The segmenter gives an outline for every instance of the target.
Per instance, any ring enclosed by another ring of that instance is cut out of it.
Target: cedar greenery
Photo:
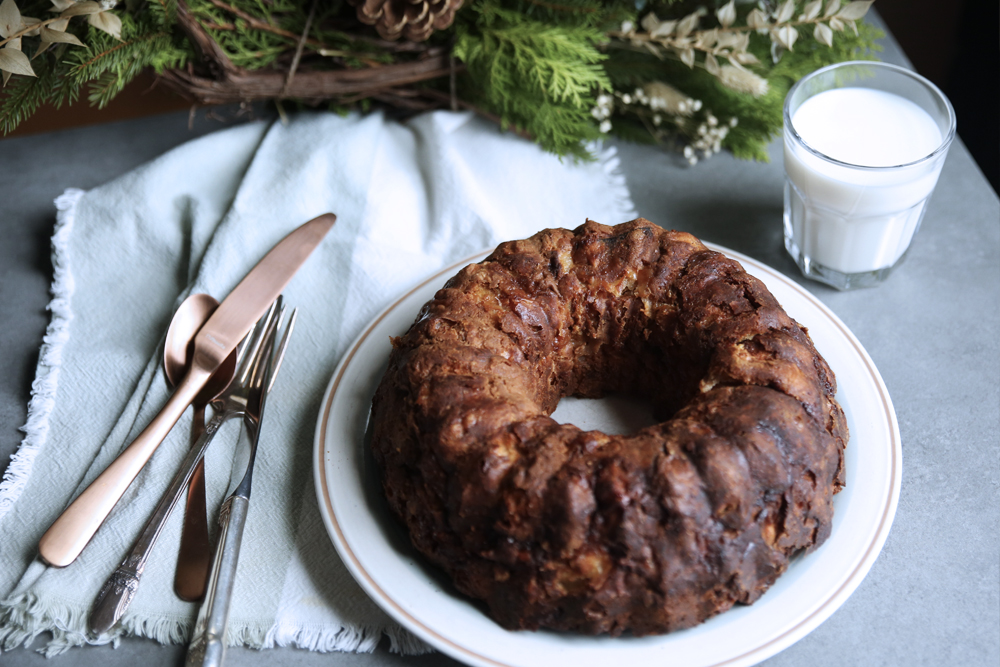
[[[44,104],[69,105],[82,96],[102,108],[142,70],[151,69],[199,103],[244,100],[245,82],[272,81],[271,87],[255,95],[282,103],[323,104],[340,111],[377,105],[404,113],[447,107],[471,109],[559,154],[587,159],[589,142],[607,135],[679,147],[692,163],[724,147],[742,158],[767,160],[767,144],[781,131],[783,98],[792,84],[805,74],[835,61],[874,58],[881,32],[859,20],[871,3],[836,0],[735,2],[671,0],[466,0],[449,28],[434,32],[426,42],[388,42],[357,19],[354,7],[342,0],[77,0],[2,0],[0,7],[0,65],[6,84],[0,96],[0,131],[7,134]],[[309,87],[291,88],[293,76],[311,76]],[[347,74],[345,85],[314,82]],[[358,84],[353,73],[371,77],[370,85]],[[392,78],[402,68],[420,73]]]
[[[586,155],[582,142],[599,138],[600,134],[590,115],[598,93],[611,90],[611,83],[602,65],[609,57],[599,49],[605,33],[594,23],[603,15],[619,13],[613,7],[609,10],[593,0],[577,0],[568,11],[558,12],[531,2],[512,3],[510,8],[495,0],[476,0],[470,10],[459,16],[462,20],[456,27],[454,55],[465,64],[469,75],[463,79],[463,93],[474,103],[498,113],[504,127],[513,126],[526,131],[548,149],[560,154]]]

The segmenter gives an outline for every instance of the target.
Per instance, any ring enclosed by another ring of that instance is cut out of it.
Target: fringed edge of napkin
[[[69,302],[75,289],[67,249],[69,236],[72,230],[77,205],[84,194],[81,189],[68,189],[54,201],[58,212],[52,243],[52,261],[54,269],[54,278],[51,289],[53,297],[46,308],[53,314],[43,339],[25,425],[20,430],[26,434],[20,446],[13,455],[0,483],[0,519],[6,514],[19,497],[27,485],[36,457],[45,444],[48,433],[48,420],[55,403],[63,347],[69,336],[69,326],[73,317]]]
[[[240,644],[248,647],[261,649],[291,646],[318,652],[373,652],[384,637],[388,639],[390,652],[405,655],[417,655],[434,652],[433,648],[397,624],[393,623],[385,626],[366,626],[359,628],[342,627],[339,631],[333,632],[316,625],[302,625],[274,627],[269,628],[263,636],[253,634],[248,630],[244,632]],[[236,643],[235,637],[231,642]]]
[[[86,633],[88,610],[75,610],[66,605],[48,603],[43,606],[35,594],[25,593],[5,601],[3,612],[6,627],[0,633],[0,653],[9,651],[19,646],[29,647],[39,635],[50,632],[51,638],[36,651],[46,657],[53,657],[85,644],[98,645],[111,644],[117,649],[123,637],[131,635],[151,639],[161,644],[180,644],[188,641],[194,623],[177,619],[137,619],[126,617],[114,632],[96,639]],[[228,646],[261,649],[289,646],[316,652],[373,652],[383,638],[389,639],[389,652],[405,655],[419,655],[434,652],[433,648],[397,624],[356,628],[342,627],[336,632],[314,625],[278,626],[271,624],[241,625],[231,624],[228,630]]]
[[[38,636],[44,633],[50,633],[51,637],[44,645],[36,650],[47,658],[62,654],[68,650],[88,643],[97,644],[113,643],[117,648],[120,637],[110,637],[105,640],[93,641],[79,628],[86,628],[88,610],[73,609],[70,605],[61,605],[50,601],[43,605],[35,594],[25,593],[4,601],[3,610],[4,627],[0,634],[3,651],[10,651],[19,646],[29,647]]]

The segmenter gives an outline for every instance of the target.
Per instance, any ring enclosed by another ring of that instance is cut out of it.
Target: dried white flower
[[[811,36],[819,43],[832,47],[835,32],[851,29],[857,31],[856,23],[869,9],[873,0],[759,0],[749,9],[741,26],[736,3],[750,4],[750,0],[717,0],[714,6],[715,27],[701,29],[699,20],[710,13],[704,5],[678,20],[664,21],[651,11],[643,15],[638,29],[632,22],[623,22],[620,33],[611,33],[610,37],[625,41],[629,48],[642,50],[660,58],[676,58],[690,68],[702,68],[732,90],[759,98],[769,92],[769,81],[746,68],[761,63],[749,49],[752,32],[769,36],[772,60],[777,63],[785,51],[791,51],[800,36],[798,28],[812,29]],[[592,113],[603,129],[610,126],[609,118],[617,105],[620,112],[638,115],[657,139],[669,134],[691,142],[683,151],[690,165],[720,151],[730,130],[739,124],[736,116],[721,120],[709,111],[701,115],[702,102],[688,97],[665,82],[646,83],[641,89],[614,92],[615,99],[606,111],[600,102]],[[645,1],[637,0],[637,6],[644,7]]]
[[[677,27],[678,21],[674,20],[668,21],[661,21],[655,29],[650,31],[650,35],[655,38],[663,38],[672,34]]]
[[[732,48],[738,50],[745,49],[749,44],[749,35],[731,32],[720,32],[716,31],[715,36],[716,37],[715,44],[716,49],[727,49]]]
[[[718,20],[723,27],[728,27],[734,23],[737,17],[735,6],[735,0],[731,0],[727,4],[717,10],[716,15]]]
[[[770,49],[772,60],[775,64],[779,62],[785,50],[777,41],[772,39]]]
[[[812,25],[815,40],[828,46],[833,45],[833,33],[850,27],[857,34],[856,22],[866,14],[874,0],[855,0],[842,6],[842,0],[761,0],[747,13],[744,27],[737,24],[739,16],[735,6],[736,0],[728,0],[714,11],[720,27],[699,29],[700,18],[709,12],[704,5],[679,20],[663,21],[651,11],[642,17],[640,31],[629,21],[622,23],[622,32],[611,36],[625,39],[634,47],[642,48],[659,57],[672,54],[691,69],[700,64],[711,74],[722,79],[720,60],[725,57],[738,71],[745,65],[759,64],[757,57],[748,51],[751,31],[770,35],[772,60],[777,63],[786,50],[791,51],[799,37],[798,26]],[[767,91],[766,82],[752,74],[740,75],[727,68],[725,84],[738,90],[754,91],[755,96]],[[797,21],[793,21],[799,4],[803,5]],[[641,97],[636,96],[640,103],[646,104]]]
[[[603,120],[599,126],[599,131],[603,133],[607,133],[611,131],[612,125],[609,120]]]
[[[613,113],[614,101],[613,97],[605,93],[601,93],[595,100],[596,106],[591,109],[591,115],[598,121],[604,120],[610,117]]]
[[[660,110],[672,115],[690,115],[697,101],[685,95],[675,88],[664,82],[658,81],[653,81],[646,84],[642,89],[649,100],[649,107],[655,110]]]
[[[811,21],[817,17],[822,9],[823,0],[813,0],[804,6],[802,15],[799,18],[800,21]]]
[[[745,69],[736,67],[731,65],[726,65],[720,68],[719,79],[725,86],[737,91],[750,94],[755,97],[759,97],[767,93],[769,89],[769,85],[767,80]]]
[[[718,76],[720,72],[720,66],[717,59],[712,53],[708,53],[705,57],[705,67],[708,72],[715,76]]]
[[[699,8],[699,9],[680,20],[676,27],[676,33],[678,37],[685,37],[697,28],[700,20],[700,16],[707,11],[703,8]]]
[[[121,34],[122,24],[121,20],[118,16],[107,11],[99,12],[88,15],[88,23],[93,26],[111,35],[121,41]]]
[[[817,23],[815,27],[813,35],[816,40],[821,43],[831,47],[833,46],[833,32],[830,26],[822,23]]]
[[[796,29],[790,25],[786,25],[775,28],[771,33],[772,40],[788,50],[793,50],[793,46],[798,37],[798,33]]]
[[[679,54],[681,61],[690,68],[694,68],[695,57],[695,53],[693,48],[687,48],[682,50]]]
[[[21,29],[27,29],[31,26],[39,26],[35,28],[28,30],[29,31],[23,34],[26,36],[39,36],[42,30],[46,29],[45,27],[40,25],[42,23],[40,19],[25,16],[21,16]],[[68,24],[68,19],[58,22]],[[49,24],[50,27],[55,24]],[[65,30],[64,26],[61,30]]]
[[[700,31],[695,36],[693,48],[704,51],[711,51],[718,47],[719,33],[717,29],[712,29],[710,30]]]
[[[22,21],[22,17],[18,8],[13,0],[4,0],[0,5],[0,37],[8,38],[17,33],[21,26]]]
[[[690,144],[684,148],[684,156],[691,165],[696,164],[699,154],[702,159],[707,159],[712,155],[721,151],[723,141],[726,139],[731,127],[735,125],[734,119],[730,119],[729,123],[725,124],[720,123],[717,117],[712,112],[707,112],[704,120],[695,130]]]
[[[858,20],[864,17],[874,0],[868,1],[856,1],[851,2],[838,11],[836,16],[844,20]]]
[[[652,33],[660,26],[661,22],[654,12],[649,12],[640,22],[640,26],[648,32]],[[626,32],[623,27],[623,32]]]
[[[761,33],[766,32],[769,26],[768,20],[766,14],[759,9],[755,8],[748,15],[746,21],[749,28],[756,30]]]
[[[775,19],[777,23],[784,23],[789,21],[794,15],[796,3],[795,0],[786,0],[777,10],[775,14]]]

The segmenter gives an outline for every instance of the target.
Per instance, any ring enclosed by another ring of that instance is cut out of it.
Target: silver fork
[[[273,340],[278,324],[275,314],[282,300],[280,296],[264,316],[251,329],[239,351],[237,374],[227,389],[211,402],[214,413],[201,437],[189,451],[180,468],[135,542],[131,551],[105,583],[97,596],[89,618],[89,630],[96,635],[103,634],[112,628],[121,618],[133,599],[152,548],[175,505],[182,496],[197,464],[204,454],[217,431],[229,419],[246,414],[248,402],[261,387],[264,380],[264,368],[271,363],[270,347],[266,343]]]
[[[242,476],[231,480],[231,491],[221,508],[219,522],[222,528],[206,590],[205,600],[200,610],[186,659],[187,667],[220,667],[224,658],[227,641],[227,626],[230,602],[234,586],[244,526],[248,513],[252,482],[252,476],[265,404],[293,330],[297,311],[293,310],[274,356],[274,365],[267,364],[264,371],[264,386],[253,392],[247,406],[241,437],[233,467],[234,472],[243,472]],[[266,347],[271,348],[274,344],[269,338]]]

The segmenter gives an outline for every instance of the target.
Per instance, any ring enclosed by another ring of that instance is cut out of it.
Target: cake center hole
[[[597,430],[610,435],[626,435],[634,433],[644,428],[658,423],[653,414],[651,405],[645,401],[624,395],[614,395],[596,399],[568,397],[561,399],[556,409],[550,416],[560,424],[572,424],[585,431]]]

